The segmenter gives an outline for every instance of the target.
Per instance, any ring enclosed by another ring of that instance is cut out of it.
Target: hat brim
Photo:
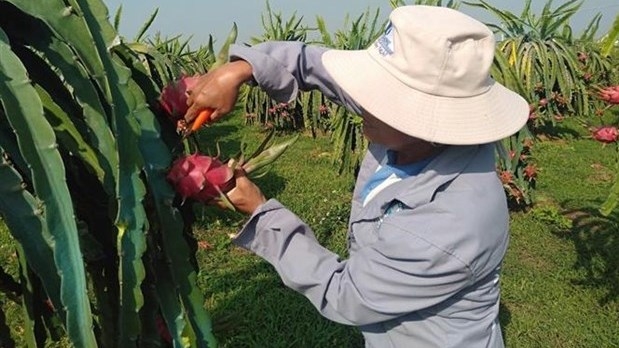
[[[490,143],[507,137],[519,131],[528,121],[529,107],[524,98],[495,81],[485,93],[470,97],[446,97],[433,95],[418,91],[406,85],[397,79],[385,69],[365,50],[329,50],[323,54],[322,61],[327,71],[331,76],[346,93],[370,114],[392,127],[408,135],[431,142],[452,145],[465,145]]]

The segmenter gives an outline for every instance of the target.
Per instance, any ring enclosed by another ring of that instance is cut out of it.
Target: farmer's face
[[[413,145],[424,141],[410,136],[397,130],[374,117],[366,112],[362,112],[363,124],[363,132],[365,136],[370,142],[380,144],[392,150],[399,151],[409,147],[411,145]]]

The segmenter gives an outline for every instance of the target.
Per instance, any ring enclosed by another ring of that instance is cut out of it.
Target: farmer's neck
[[[390,147],[391,150],[395,152],[395,164],[401,165],[408,164],[420,161],[436,155],[446,148],[444,145],[436,144],[416,139],[417,141],[396,146]]]

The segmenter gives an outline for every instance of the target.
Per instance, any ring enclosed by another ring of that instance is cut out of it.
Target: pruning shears
[[[186,139],[190,135],[199,129],[205,124],[209,121],[210,117],[215,110],[208,108],[199,112],[198,116],[195,119],[191,125],[191,127],[184,127],[179,131],[182,133],[182,137],[181,141]]]

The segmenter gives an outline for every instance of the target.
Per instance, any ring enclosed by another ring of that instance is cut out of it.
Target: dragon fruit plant
[[[11,312],[11,319],[0,316],[1,346],[42,346],[63,344],[76,347],[122,347],[163,346],[216,348],[217,344],[205,298],[198,281],[199,264],[196,260],[197,243],[191,232],[194,219],[190,207],[173,205],[177,194],[167,180],[168,171],[178,154],[174,152],[180,139],[164,112],[177,117],[182,116],[184,90],[191,86],[191,75],[212,69],[226,60],[229,45],[236,40],[236,24],[217,54],[212,44],[190,52],[177,38],[163,41],[161,46],[153,46],[149,41],[126,41],[109,20],[109,12],[103,0],[75,1],[51,0],[0,0],[0,103],[0,212],[2,229],[18,254],[0,268],[2,283],[20,286],[0,289],[23,308]],[[8,329],[14,315],[23,326],[18,331]],[[184,74],[184,78],[172,88],[165,89],[166,84]],[[17,277],[4,272],[7,268],[20,271]],[[155,15],[142,29],[145,33]]]
[[[601,142],[605,144],[613,143],[617,142],[619,135],[619,131],[616,126],[605,125],[598,127],[594,127],[591,132],[592,138],[597,141]],[[614,86],[609,86],[602,88],[597,88],[597,96],[600,100],[604,101],[607,105],[600,113],[601,114],[606,110],[614,106],[619,105],[619,84]]]
[[[619,131],[616,126],[606,125],[592,129],[592,138],[604,144],[604,146],[615,143],[615,146],[619,146]],[[619,205],[619,175],[617,178],[600,210],[601,213],[606,216],[610,215],[615,208]],[[597,90],[597,96],[607,104],[606,109],[619,105],[619,85],[604,87]],[[618,157],[617,162],[619,167],[619,159]]]

